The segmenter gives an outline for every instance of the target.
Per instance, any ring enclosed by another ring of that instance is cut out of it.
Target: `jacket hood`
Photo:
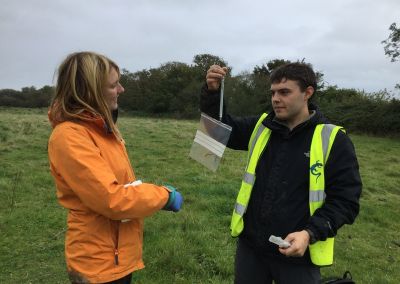
[[[91,113],[87,111],[85,111],[81,114],[82,118],[83,119],[78,119],[76,120],[77,122],[82,121],[84,121],[95,124],[98,127],[106,130],[107,133],[112,133],[111,127],[107,124],[105,120],[100,115],[96,115]],[[56,114],[49,109],[48,112],[48,118],[52,128],[54,128],[59,124],[65,121],[60,114]],[[116,123],[118,118],[118,109],[112,111],[112,118],[114,123]]]

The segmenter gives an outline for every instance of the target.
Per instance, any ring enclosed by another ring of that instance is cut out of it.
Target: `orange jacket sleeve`
[[[104,137],[107,147],[100,147],[96,137],[84,126],[70,123],[66,125],[60,125],[54,129],[49,141],[49,157],[51,170],[56,181],[59,199],[61,204],[70,209],[79,209],[79,206],[85,206],[97,213],[116,220],[146,217],[161,209],[167,202],[169,194],[164,187],[146,183],[135,186],[123,187],[133,180],[117,180],[116,172],[126,171],[132,172],[129,161],[123,161],[128,158],[121,150],[125,151],[124,145],[114,139]],[[113,159],[111,164],[104,156],[107,151]]]

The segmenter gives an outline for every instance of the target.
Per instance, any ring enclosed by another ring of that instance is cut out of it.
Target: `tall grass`
[[[178,213],[160,211],[145,221],[144,252],[145,269],[134,274],[133,283],[233,283],[233,266],[236,240],[230,237],[229,230],[230,217],[246,161],[246,153],[228,150],[217,173],[212,173],[189,158],[188,154],[198,121],[126,117],[122,116],[119,122],[136,176],[144,181],[161,184],[168,183],[178,187],[185,197],[184,209]],[[64,239],[66,211],[57,204],[53,181],[49,173],[47,157],[47,139],[51,131],[45,110],[35,110],[0,108],[0,283],[69,283],[65,272],[64,249]],[[339,231],[335,247],[335,262],[333,266],[322,269],[323,276],[339,275],[349,269],[357,283],[398,283],[400,279],[400,223],[398,219],[400,215],[400,140],[351,135],[358,154],[364,186],[359,217],[352,226],[346,226]]]

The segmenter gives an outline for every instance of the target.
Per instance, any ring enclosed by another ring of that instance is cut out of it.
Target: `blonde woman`
[[[119,81],[120,77],[119,68],[113,61],[102,55],[91,52],[79,52],[71,54],[63,61],[58,70],[55,95],[50,106],[49,117],[53,127],[48,146],[50,169],[55,181],[59,203],[68,210],[67,229],[65,243],[65,252],[68,274],[72,283],[130,283],[133,271],[144,268],[142,258],[143,218],[163,209],[178,212],[183,204],[182,195],[171,186],[160,186],[142,182],[136,179],[128,157],[122,137],[115,123],[118,109],[118,96],[125,91]]]

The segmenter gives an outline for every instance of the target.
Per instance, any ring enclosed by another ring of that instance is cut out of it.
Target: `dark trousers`
[[[129,274],[119,279],[110,282],[106,282],[102,284],[131,284],[132,278],[132,273]],[[71,282],[72,284],[76,284],[78,282]]]
[[[116,280],[109,282],[103,284],[131,284],[132,274],[133,273],[131,273],[126,276],[117,280]]]
[[[69,273],[69,277],[71,282],[71,284],[90,283],[89,282],[77,273]],[[110,282],[106,282],[102,284],[130,284],[131,282],[132,277],[132,273],[129,274],[119,279]]]
[[[321,276],[319,267],[309,264],[295,264],[281,260],[280,259],[258,254],[251,248],[239,239],[237,247],[235,262],[235,284],[246,284],[250,283],[255,284],[270,284],[273,282],[279,284],[308,284],[319,283]]]

